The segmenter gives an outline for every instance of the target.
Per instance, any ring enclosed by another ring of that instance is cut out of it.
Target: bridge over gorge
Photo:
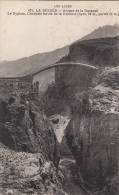
[[[33,76],[37,74],[46,70],[60,66],[78,66],[84,68],[90,69],[97,70],[98,68],[92,65],[82,63],[76,62],[58,62],[60,63],[51,64],[53,65],[48,65],[44,67],[42,67],[39,69],[40,70],[32,74]]]
[[[86,81],[86,77],[89,81],[88,77],[94,73],[98,68],[92,65],[76,62],[60,62],[58,63],[57,63],[43,67],[40,68],[39,71],[36,72],[32,74],[32,83],[34,84],[38,82],[39,84],[39,89],[45,91],[47,89],[48,85],[54,82],[60,81],[60,77],[62,74],[63,72],[66,81],[71,80],[69,81],[75,84],[76,80],[76,79],[81,80],[81,78],[83,83],[84,78]],[[44,72],[43,73],[43,74],[40,73]],[[69,75],[69,79],[68,77]],[[83,79],[82,77],[83,75]]]
[[[26,76],[10,77],[4,77],[0,78],[0,86],[1,94],[7,94],[7,93],[16,91],[15,93],[23,92],[23,93],[29,90],[32,84],[35,85],[36,85],[37,82],[39,86],[35,87],[40,90],[46,90],[46,89],[51,82],[55,81],[56,73],[57,69],[58,71],[58,72],[62,69],[63,71],[63,68],[58,69],[60,68],[58,67],[67,67],[66,71],[67,71],[71,68],[69,67],[74,67],[77,69],[76,67],[78,67],[78,72],[80,72],[80,70],[83,70],[87,72],[89,71],[93,72],[97,70],[98,68],[94,66],[87,64],[76,62],[61,62],[53,64],[49,65],[45,65],[47,66],[42,67],[36,72],[30,74],[24,75]],[[87,75],[87,73],[85,76],[86,79]],[[72,76],[73,78],[73,74],[72,72]],[[45,72],[42,74],[40,73]]]

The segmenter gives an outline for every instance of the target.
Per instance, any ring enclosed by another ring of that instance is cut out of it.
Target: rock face
[[[118,66],[119,56],[119,37],[114,38],[103,38],[77,42],[72,45],[68,56],[63,58],[61,62],[69,61],[86,63],[98,67],[98,71],[87,70],[76,67],[59,67],[55,73],[56,82],[47,92],[47,99],[50,99],[50,108],[52,107],[57,109],[57,114],[67,110],[71,114],[72,118],[66,130],[65,134],[68,144],[73,155],[76,160],[80,170],[79,182],[82,179],[89,189],[97,194],[111,195],[115,195],[119,194],[118,172],[119,164],[118,156],[119,156],[119,117],[119,70]],[[50,115],[55,113],[54,110]],[[48,94],[52,95],[49,98]],[[49,112],[45,112],[49,115]]]
[[[62,190],[62,174],[58,172],[57,168],[60,159],[59,146],[54,132],[48,120],[43,113],[39,109],[37,100],[28,101],[11,98],[8,100],[1,100],[0,105],[0,164],[0,187],[0,193],[6,193],[11,190],[12,194],[28,193],[33,194],[65,194]],[[5,187],[4,191],[2,187]]]
[[[118,56],[119,50],[119,37],[115,37],[113,38],[103,38],[87,40],[79,41],[76,42],[70,46],[68,56],[65,57],[60,60],[60,62],[85,63],[83,64],[91,65],[97,68],[101,71],[104,67],[114,67],[118,66],[119,58],[119,54]],[[65,103],[66,102],[75,94],[83,91],[88,90],[89,87],[95,86],[95,82],[93,86],[92,80],[94,76],[95,77],[97,70],[89,68],[82,66],[72,66],[68,66],[60,67],[56,68],[55,73],[56,86],[59,91],[60,91],[59,94],[62,94],[62,99],[66,99]]]
[[[34,154],[23,152],[16,152],[7,148],[1,144],[0,145],[0,194],[35,194],[35,195],[39,194],[44,195],[44,194],[51,195],[51,194],[56,195],[64,195],[64,193],[62,190],[62,184],[61,184],[63,177],[61,173],[56,171],[56,169],[51,161],[47,161],[41,153]]]
[[[58,144],[54,133],[52,128],[50,124],[44,115],[40,112],[35,104],[36,103],[31,102],[31,101],[23,103],[17,102],[17,99],[15,103],[10,104],[9,102],[1,101],[0,108],[1,106],[0,113],[0,133],[1,137],[0,141],[8,147],[17,151],[21,151],[34,153],[43,152],[46,157],[46,159],[50,159],[54,162],[56,158],[55,158],[58,153]]]
[[[118,175],[119,165],[119,158],[118,160],[119,152],[119,113],[119,70],[118,66],[119,56],[118,54],[119,50],[119,36],[114,38],[103,38],[77,42],[72,45],[68,56],[63,58],[61,62],[69,61],[86,63],[98,67],[98,71],[87,70],[76,67],[77,68],[60,67],[56,71],[56,85],[50,89],[56,92],[53,100],[51,105],[55,106],[54,102],[59,100],[58,107],[58,113],[67,106],[72,118],[66,130],[65,134],[67,142],[80,170],[79,181],[82,180],[89,189],[96,194],[103,195],[115,195],[119,194],[119,179]],[[52,91],[51,94],[55,94]]]
[[[102,191],[95,194],[101,194],[115,195],[119,194],[119,179],[118,175],[119,167],[119,86],[118,82],[119,72],[119,68],[109,68],[104,70],[98,74],[95,80],[95,87],[84,93],[80,94],[75,97],[75,103],[72,107],[72,115],[73,117],[65,133],[66,133],[67,142],[79,166],[81,179],[82,178],[86,186],[88,186],[91,191]]]
[[[119,58],[118,54],[119,50],[119,36],[112,38],[103,38],[87,40],[77,42],[71,45],[70,48],[69,56],[72,61],[77,61],[90,64],[101,67],[108,66],[118,66],[118,62]]]

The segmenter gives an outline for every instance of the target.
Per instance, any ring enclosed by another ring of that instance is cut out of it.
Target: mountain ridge
[[[112,25],[114,26],[108,25],[106,25],[98,28],[91,33],[76,41],[71,44],[61,48],[56,49],[56,50],[44,53],[35,54],[31,56],[22,58],[17,60],[0,62],[0,77],[12,77],[23,76],[37,72],[40,68],[45,66],[53,64],[59,61],[61,61],[68,56],[70,61],[69,51],[70,52],[73,45],[75,45],[85,43],[89,40],[89,42],[96,40],[106,39],[108,38],[112,39],[119,36],[119,26],[117,25]],[[106,34],[106,32],[108,32],[107,35]],[[102,37],[105,35],[106,37]],[[102,31],[102,35],[101,33]],[[96,35],[97,33],[97,37]],[[87,43],[88,45],[88,42]]]

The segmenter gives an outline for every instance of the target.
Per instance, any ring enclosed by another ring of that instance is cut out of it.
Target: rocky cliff
[[[118,56],[119,50],[119,37],[112,37],[110,38],[102,38],[86,40],[78,41],[72,44],[69,48],[69,54],[60,60],[60,62],[74,62],[85,63],[83,64],[91,65],[97,68],[101,71],[104,67],[114,67],[118,66],[119,58],[119,54]],[[90,87],[94,86],[95,82],[92,81],[93,77],[95,77],[97,70],[89,68],[87,68],[84,66],[73,66],[68,66],[60,67],[56,68],[55,74],[56,82],[56,87],[59,91],[59,94],[62,94],[63,98],[64,99],[69,100],[70,97],[79,92],[86,90]]]
[[[97,75],[94,80],[95,84],[95,87],[93,87],[87,91],[82,93],[75,96],[73,105],[72,106],[72,115],[73,117],[66,130],[66,134],[67,142],[76,160],[80,170],[79,179],[82,183],[84,182],[85,186],[89,189],[96,194],[103,195],[115,195],[119,194],[119,180],[118,176],[119,166],[119,121],[119,85],[118,81],[119,73],[119,68],[118,67],[114,68],[104,68],[102,72],[97,73]]]
[[[50,88],[51,93],[47,92],[47,98],[50,93],[49,101],[48,98],[50,108],[54,108],[53,114],[58,112],[59,113],[66,112],[66,106],[67,106],[72,118],[66,130],[66,136],[67,142],[80,170],[78,178],[80,183],[85,183],[85,185],[91,192],[101,195],[117,195],[119,192],[118,185],[118,161],[119,151],[118,149],[119,145],[118,141],[119,135],[118,131],[119,127],[119,122],[118,124],[119,116],[118,110],[119,104],[119,82],[118,84],[119,76],[119,70],[118,66],[119,54],[119,38],[103,38],[94,40],[82,41],[76,43],[71,46],[69,55],[60,61],[71,61],[87,63],[97,67],[98,71],[89,70],[84,68],[73,67],[61,67],[56,72],[56,85]]]
[[[106,66],[118,66],[118,62],[119,58],[118,54],[119,50],[119,37],[115,37],[113,38],[103,38],[95,39],[80,41],[75,43],[70,46],[70,50],[69,55],[71,60],[79,61],[85,63],[92,64],[92,65],[101,67]]]
[[[61,59],[60,61],[62,62],[69,61],[84,63],[85,63],[100,67],[109,66],[118,66],[118,62],[119,58],[118,54],[119,50],[119,36],[114,36],[116,37],[101,38],[85,40],[80,40],[72,44],[69,48],[69,54]]]
[[[34,100],[30,101],[26,100],[26,101],[15,99],[12,97],[7,100],[1,100],[0,105],[0,160],[0,193],[7,194],[8,192],[14,194],[18,194],[22,193],[27,194],[63,194],[65,193],[62,190],[62,181],[63,175],[57,169],[60,157],[58,143],[56,137],[50,124],[48,120],[43,113],[39,111],[38,103]]]

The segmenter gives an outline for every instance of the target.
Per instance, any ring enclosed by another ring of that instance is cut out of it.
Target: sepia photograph
[[[17,1],[1,1],[0,4],[0,195],[119,195],[119,2],[117,1]]]

